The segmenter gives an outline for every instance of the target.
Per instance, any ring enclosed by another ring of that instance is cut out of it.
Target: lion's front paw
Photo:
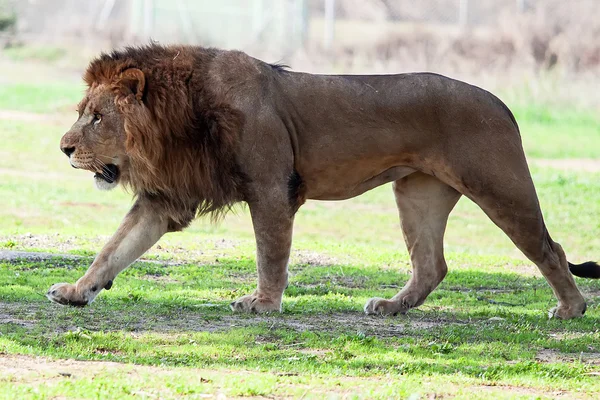
[[[54,284],[48,291],[46,295],[49,300],[58,304],[82,307],[88,304],[90,302],[82,296],[77,290],[75,285],[70,284],[66,283],[61,283],[57,284]]]
[[[565,319],[569,319],[581,317],[585,314],[587,307],[585,301],[583,304],[575,307],[571,307],[571,308],[560,305],[551,309],[548,314],[550,318]]]
[[[257,312],[261,313],[266,312],[272,312],[274,311],[281,312],[281,300],[275,301],[268,297],[257,294],[253,294],[249,295],[246,295],[231,303],[230,302],[231,309],[235,312]]]
[[[370,298],[364,306],[364,310],[367,315],[394,315],[406,312],[408,308],[403,307],[396,302],[388,300],[381,298]]]

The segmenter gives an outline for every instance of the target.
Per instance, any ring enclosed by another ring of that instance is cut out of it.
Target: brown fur
[[[598,263],[569,264],[560,245],[552,240],[546,228],[521,144],[520,133],[512,113],[498,98],[479,88],[438,75],[425,73],[381,76],[333,76],[296,73],[256,60],[242,53],[196,47],[152,45],[105,54],[93,61],[84,75],[89,88],[80,106],[80,117],[60,142],[73,167],[93,170],[99,188],[113,188],[119,180],[137,195],[136,203],[115,234],[94,261],[87,273],[74,284],[55,284],[48,293],[50,300],[63,304],[81,305],[90,303],[102,288],[110,288],[115,277],[168,231],[183,229],[198,214],[220,215],[239,200],[248,203],[256,236],[258,281],[257,290],[231,303],[233,311],[280,311],[286,282],[295,211],[308,199],[341,201],[392,181],[402,227],[414,272],[402,290],[391,299],[371,298],[364,307],[367,314],[395,314],[419,306],[447,274],[442,244],[448,215],[463,194],[479,205],[546,277],[560,303],[550,314],[560,318],[579,317],[587,307],[569,270],[580,276],[599,277]]]

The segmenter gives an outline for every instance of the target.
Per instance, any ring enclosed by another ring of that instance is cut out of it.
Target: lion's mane
[[[115,103],[124,117],[126,136],[126,147],[130,160],[129,176],[123,183],[137,195],[151,198],[158,212],[163,212],[170,218],[175,229],[184,228],[196,215],[211,214],[216,219],[243,197],[244,178],[236,161],[236,150],[243,119],[241,113],[224,104],[216,90],[211,87],[209,64],[215,56],[215,50],[200,48],[184,52],[175,47],[165,47],[152,44],[144,47],[130,47],[102,55],[92,61],[84,75],[84,79],[89,88],[102,84],[110,85],[116,95]],[[133,68],[143,71],[142,83],[128,81],[126,71]],[[133,86],[133,91],[123,90],[128,84]]]

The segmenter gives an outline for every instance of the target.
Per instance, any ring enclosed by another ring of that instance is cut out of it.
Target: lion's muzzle
[[[61,147],[61,151],[69,157],[70,157],[73,152],[75,151],[75,147]]]

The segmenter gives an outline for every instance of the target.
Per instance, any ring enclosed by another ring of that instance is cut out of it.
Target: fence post
[[[467,0],[459,0],[459,16],[458,14],[459,25],[465,27],[468,23],[468,15],[469,1]]]
[[[324,48],[329,49],[333,46],[335,27],[335,0],[325,0],[325,15],[324,38]]]
[[[176,3],[178,11],[182,29],[187,41],[187,43],[192,44],[196,42],[196,38],[195,35],[192,21],[189,14],[186,10],[188,9],[187,5],[183,3],[183,0],[176,0]]]
[[[143,6],[144,18],[143,30],[144,34],[144,39],[149,40],[153,34],[154,26],[154,12],[155,14],[154,5],[154,0],[144,0]]]
[[[98,30],[103,31],[106,26],[107,21],[113,9],[115,4],[115,0],[105,0],[96,22],[95,27]]]

